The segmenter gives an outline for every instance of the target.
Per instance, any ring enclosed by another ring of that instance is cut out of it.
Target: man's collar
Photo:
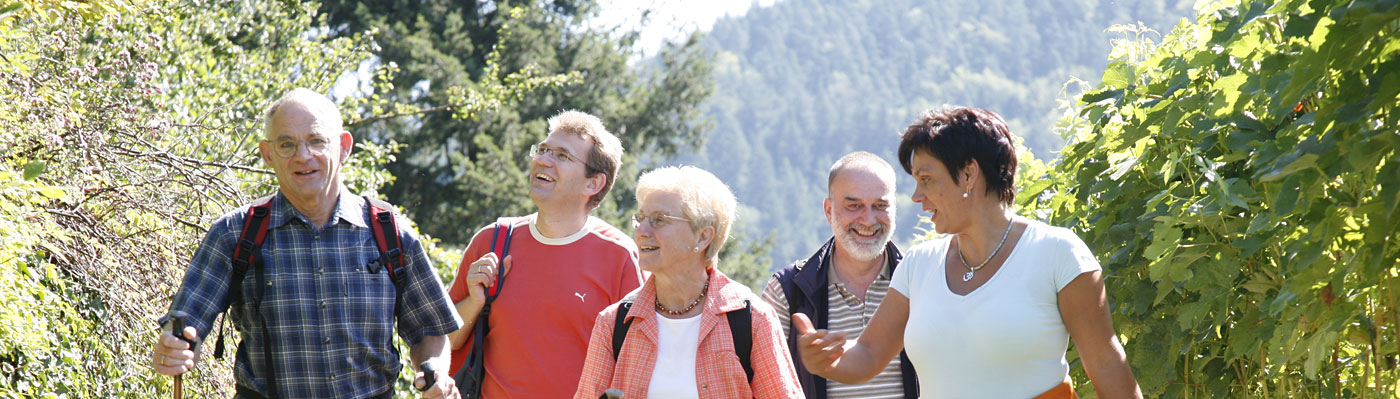
[[[356,226],[364,228],[369,228],[365,216],[365,202],[363,198],[350,192],[347,188],[342,187],[336,199],[337,203],[329,225],[335,224],[339,220],[343,220]],[[310,221],[286,198],[284,193],[279,190],[272,200],[268,230],[279,227],[293,220],[299,219],[310,226]],[[313,226],[319,228],[323,226]]]
[[[881,261],[885,263],[880,272],[877,279],[891,279],[893,275],[893,271],[901,258],[901,255],[893,242],[887,241],[885,248],[881,255]],[[834,259],[834,236],[832,241],[828,241],[831,246],[825,260],[824,266],[829,281],[839,281],[835,271],[835,267],[832,266]]]

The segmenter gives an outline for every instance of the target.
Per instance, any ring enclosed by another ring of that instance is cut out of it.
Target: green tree
[[[1392,397],[1400,390],[1395,360],[1400,346],[1400,234],[1400,157],[1400,112],[1400,9],[1394,1],[1282,0],[1258,2],[1224,1],[1204,5],[1195,24],[1180,24],[1156,47],[1128,39],[1117,45],[1100,84],[1084,95],[1062,124],[1070,143],[1057,164],[1036,172],[1041,178],[1028,181],[1018,197],[1023,207],[1046,214],[1053,224],[1073,227],[1101,257],[1115,320],[1134,369],[1149,397]],[[1076,373],[1081,388],[1087,379]]]
[[[320,7],[338,33],[376,28],[379,62],[402,70],[394,79],[394,91],[379,94],[429,110],[452,102],[453,91],[479,87],[486,70],[486,53],[499,51],[502,71],[534,71],[541,74],[575,74],[569,85],[548,88],[520,98],[515,105],[465,119],[439,112],[370,125],[371,139],[381,142],[391,140],[404,144],[399,160],[387,166],[395,179],[384,192],[417,219],[435,221],[423,231],[458,245],[465,245],[476,229],[499,216],[534,212],[526,194],[527,147],[545,137],[545,119],[565,109],[576,109],[600,116],[607,127],[621,138],[627,153],[613,193],[596,214],[621,227],[634,203],[631,192],[639,172],[676,151],[700,143],[708,126],[699,116],[698,104],[710,93],[708,54],[697,45],[698,36],[666,46],[655,59],[636,60],[635,34],[590,28],[584,22],[597,8],[593,1],[503,2],[472,2],[383,0],[370,2],[331,0]],[[509,6],[525,10],[508,37],[497,34]]]
[[[747,206],[746,224],[736,228],[751,237],[777,234],[769,265],[776,267],[807,257],[831,234],[821,212],[828,167],[841,156],[852,151],[869,151],[883,156],[893,164],[899,134],[920,111],[943,104],[978,106],[999,112],[1040,159],[1054,159],[1063,142],[1052,130],[1059,115],[1055,110],[1065,81],[1076,75],[1088,79],[1102,71],[1110,46],[1104,27],[1141,21],[1146,27],[1167,28],[1191,12],[1189,0],[1128,1],[1082,0],[1049,2],[1036,0],[993,0],[978,2],[943,0],[829,1],[788,0],[753,9],[743,16],[719,20],[704,41],[714,50],[715,93],[705,109],[715,122],[715,130],[701,152],[676,158],[710,169],[731,185]],[[913,181],[900,172],[896,241],[902,245],[917,234],[919,208],[908,199]]]
[[[273,190],[272,177],[257,156],[262,106],[295,86],[324,92],[370,56],[373,41],[365,34],[343,32],[334,38],[314,18],[316,5],[272,0],[229,1],[63,2],[43,1],[0,1],[0,240],[0,397],[168,397],[171,379],[157,376],[149,367],[149,350],[156,337],[155,319],[165,311],[197,243],[211,220],[241,204]],[[461,98],[477,100],[452,108],[457,113],[472,114],[505,104],[535,88],[563,81],[559,76],[489,75],[478,88],[459,92]],[[381,166],[392,158],[393,142],[378,146],[353,129],[360,141],[345,171],[352,191],[372,193],[391,178]],[[231,361],[215,361],[207,351],[199,367],[185,378],[191,397],[228,397],[232,395]],[[421,109],[373,97],[341,99],[346,120],[378,120]],[[445,277],[459,255],[446,253],[425,236],[427,248]],[[392,67],[379,70],[378,89],[391,90]],[[485,70],[499,70],[488,53]]]

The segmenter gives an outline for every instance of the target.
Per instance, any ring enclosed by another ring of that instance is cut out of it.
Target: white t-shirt
[[[697,315],[682,319],[670,319],[658,314],[658,351],[656,363],[648,387],[648,398],[699,398],[696,375],[696,362],[701,322],[701,315]]]
[[[1065,357],[1069,336],[1059,312],[1057,292],[1081,274],[1101,269],[1096,259],[1080,238],[1067,229],[1031,221],[1003,265],[985,284],[964,296],[951,293],[945,277],[945,258],[952,237],[925,242],[912,248],[896,270],[890,286],[910,299],[910,314],[904,333],[905,350],[918,373],[922,397],[930,398],[1031,398],[1061,383],[1069,370]]]

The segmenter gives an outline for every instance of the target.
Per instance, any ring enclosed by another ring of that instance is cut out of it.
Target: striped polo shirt
[[[888,292],[891,276],[888,268],[884,268],[867,289],[865,302],[851,293],[835,274],[835,266],[827,267],[828,330],[846,332],[849,340],[856,340],[864,330]],[[876,377],[863,384],[849,385],[831,380],[827,381],[827,399],[866,398],[876,399],[889,398],[904,398],[900,357],[896,356]],[[777,279],[770,279],[763,291],[763,298],[778,309],[789,309],[789,303]],[[778,316],[782,325],[785,338],[791,335],[791,315],[784,311],[778,311]]]

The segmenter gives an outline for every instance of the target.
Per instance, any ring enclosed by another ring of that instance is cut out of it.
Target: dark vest
[[[828,273],[834,249],[834,238],[827,241],[812,257],[805,261],[799,261],[777,272],[776,276],[789,304],[788,314],[803,313],[809,317],[816,329],[826,329],[828,325],[828,305],[827,297]],[[793,357],[798,378],[807,399],[825,399],[827,395],[827,380],[808,372],[802,363],[797,346],[796,328],[790,320],[788,330],[794,332],[787,337],[788,348]],[[903,385],[906,398],[919,398],[919,392],[917,375],[905,352],[901,349],[900,356]],[[887,243],[886,250],[887,268],[892,274],[902,257],[897,247],[892,243]]]

